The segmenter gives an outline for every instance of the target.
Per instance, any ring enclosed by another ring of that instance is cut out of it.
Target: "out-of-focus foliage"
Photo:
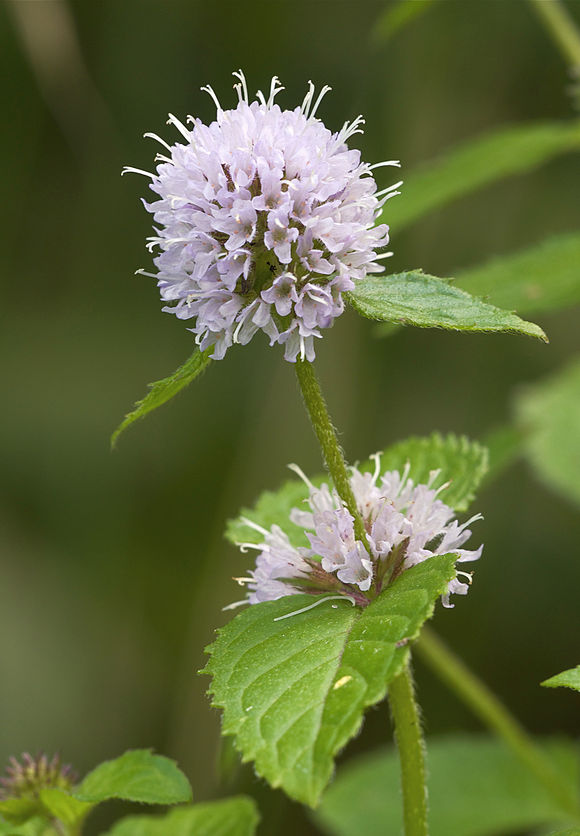
[[[430,830],[433,836],[501,836],[550,823],[570,823],[570,815],[558,807],[552,798],[501,742],[481,735],[458,735],[428,739]],[[391,748],[355,759],[338,777],[327,793],[316,817],[326,833],[336,836],[357,836],[362,832],[371,836],[400,832],[401,826],[398,753]],[[546,753],[550,755],[564,785],[577,792],[577,784],[580,773],[577,744],[560,742],[546,744]],[[358,798],[358,809],[351,803],[353,798]]]
[[[552,377],[522,393],[517,403],[519,422],[523,429],[525,451],[540,478],[567,500],[580,501],[580,358]]]
[[[460,272],[457,278],[458,284],[469,292],[487,299],[500,307],[528,314],[563,309],[580,304],[580,234],[572,233],[549,239],[524,251],[494,259],[470,270]]]
[[[580,150],[580,124],[576,121],[558,123],[544,123],[505,128],[481,137],[476,138],[409,173],[405,182],[405,199],[391,206],[388,202],[382,215],[400,230],[430,212],[481,187],[490,185],[503,178],[528,171],[562,153]]]
[[[255,804],[250,798],[238,797],[219,801],[206,803],[174,810],[162,817],[152,816],[130,816],[120,821],[108,832],[107,836],[253,836],[259,821],[259,817]]]

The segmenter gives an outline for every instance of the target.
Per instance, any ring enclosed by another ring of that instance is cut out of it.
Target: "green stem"
[[[580,815],[580,805],[576,796],[563,785],[561,777],[524,729],[499,700],[428,627],[424,626],[415,647],[417,653],[451,689],[457,693],[480,719],[503,739],[517,757],[536,777],[563,809],[577,817]]]
[[[413,681],[409,663],[389,685],[388,695],[395,731],[395,736],[400,758],[403,802],[404,832],[406,836],[428,836],[425,750],[418,708],[415,698]]]
[[[559,48],[564,58],[570,65],[572,69],[580,68],[580,33],[574,20],[561,0],[529,0]]]
[[[313,427],[322,450],[324,461],[334,483],[335,488],[354,520],[354,528],[357,539],[363,542],[368,550],[368,542],[363,523],[357,508],[349,477],[348,471],[344,455],[339,444],[335,429],[331,421],[313,365],[309,362],[297,360],[296,365],[296,371],[305,404]]]

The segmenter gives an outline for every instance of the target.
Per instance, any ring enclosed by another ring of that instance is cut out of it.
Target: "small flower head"
[[[202,351],[212,346],[212,358],[221,359],[233,343],[245,344],[261,329],[273,344],[284,345],[286,360],[314,359],[314,342],[344,309],[343,293],[353,289],[355,281],[382,269],[378,261],[391,253],[380,253],[389,241],[387,225],[373,225],[385,201],[396,193],[400,182],[378,193],[372,173],[374,167],[360,161],[360,152],[347,148],[347,139],[360,132],[364,121],[360,116],[332,134],[315,115],[328,86],[316,96],[312,82],[301,106],[283,111],[274,100],[282,88],[274,76],[267,99],[260,91],[251,103],[242,71],[236,72],[238,103],[234,109],[224,111],[211,87],[204,88],[216,102],[217,119],[208,126],[189,116],[187,126],[171,114],[168,121],[180,132],[180,141],[172,145],[150,133],[168,152],[155,157],[160,162],[154,174],[129,167],[125,168],[151,177],[151,189],[160,199],[143,205],[154,215],[156,234],[149,239],[149,250],[160,249],[154,260],[158,284],[162,299],[168,303],[163,310],[195,323],[191,329]],[[377,165],[400,165],[395,160]]]
[[[248,585],[248,603],[256,603],[302,592],[313,594],[342,594],[364,607],[403,571],[436,555],[457,554],[457,562],[475,561],[480,557],[483,546],[473,551],[461,548],[472,534],[468,527],[482,516],[478,514],[461,524],[455,518],[454,511],[437,496],[446,485],[436,489],[432,487],[440,471],[433,471],[427,484],[416,484],[409,477],[409,465],[402,474],[397,471],[380,472],[380,458],[377,454],[374,474],[352,468],[351,485],[365,530],[366,543],[356,539],[353,517],[342,504],[337,494],[324,484],[318,489],[303,477],[310,491],[305,509],[292,509],[290,520],[304,530],[311,547],[294,547],[281,529],[275,526],[269,531],[258,528],[265,539],[257,547],[259,552],[255,569],[240,581]],[[449,606],[449,594],[467,594],[471,574],[459,571],[443,597],[444,606]]]
[[[51,788],[70,790],[76,781],[76,776],[69,765],[62,764],[59,754],[50,759],[44,754],[40,754],[34,757],[25,752],[21,757],[20,761],[11,756],[5,777],[0,777],[0,798],[19,798],[35,800],[41,790]]]

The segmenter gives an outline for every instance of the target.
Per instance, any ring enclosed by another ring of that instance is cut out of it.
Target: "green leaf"
[[[375,42],[380,43],[384,43],[406,26],[430,8],[434,4],[434,0],[415,0],[411,3],[406,0],[398,0],[398,2],[392,3],[385,9],[376,22],[372,32],[372,37]]]
[[[502,742],[482,735],[459,735],[428,739],[428,756],[430,824],[430,836],[505,836],[545,824],[570,823],[570,815],[562,811],[547,792]],[[392,747],[354,760],[341,770],[337,778],[324,797],[315,819],[325,832],[338,836],[380,836],[402,832],[399,766],[397,753]],[[579,771],[578,750],[576,744],[560,742],[546,747],[561,775],[561,781],[576,792]]]
[[[541,685],[548,687],[567,687],[580,692],[580,665],[574,668],[564,671],[542,682]]]
[[[174,761],[162,756],[152,754],[151,750],[131,750],[116,759],[102,763],[86,776],[74,792],[74,798],[87,802],[100,802],[114,798],[149,804],[176,804],[191,800],[191,788],[186,777],[178,768]]]
[[[467,509],[488,468],[488,455],[485,447],[464,437],[460,437],[450,434],[444,437],[436,433],[426,437],[412,437],[389,447],[381,455],[381,468],[383,472],[394,469],[402,471],[407,462],[411,463],[410,475],[416,483],[425,483],[429,480],[431,471],[440,469],[441,473],[433,483],[436,487],[450,481],[449,487],[441,493],[441,498],[456,511],[463,511]],[[262,493],[253,509],[243,509],[237,518],[227,522],[226,537],[235,544],[244,543],[260,543],[264,540],[261,534],[244,523],[245,518],[268,530],[275,523],[287,534],[293,546],[309,546],[303,529],[290,521],[289,516],[292,508],[301,507],[309,492],[303,481],[297,479],[284,483],[277,491]],[[368,460],[358,466],[361,472],[373,472],[375,467],[374,461]],[[316,485],[330,481],[328,476],[318,475],[310,480]]]
[[[205,370],[211,361],[209,355],[214,348],[211,347],[202,352],[197,348],[189,359],[170,376],[149,384],[149,391],[142,400],[136,402],[134,410],[127,414],[124,420],[111,436],[111,446],[115,447],[120,435],[131,425],[170,400],[189,384]]]
[[[524,442],[526,454],[537,474],[545,483],[570,501],[580,502],[580,384],[580,358],[576,358],[570,365],[557,374],[523,392],[516,403],[516,411],[519,424],[525,435]]]
[[[173,810],[164,816],[133,816],[125,818],[118,822],[105,836],[254,836],[259,820],[259,815],[253,799],[242,796],[221,801],[211,802]]]
[[[402,573],[398,579],[364,610],[351,607],[348,601],[321,603],[316,609],[276,621],[313,602],[310,595],[294,595],[249,607],[218,632],[218,639],[207,649],[211,657],[204,672],[214,677],[210,689],[214,705],[223,709],[223,734],[232,735],[244,761],[254,761],[257,773],[298,801],[315,806],[332,773],[334,757],[360,728],[364,709],[384,698],[389,683],[401,670],[409,653],[407,643],[417,636],[424,621],[432,615],[436,598],[444,592],[455,574],[453,554],[432,558]]]
[[[48,788],[40,791],[40,800],[49,817],[58,819],[59,821],[68,826],[78,826],[86,817],[93,808],[94,804],[78,800],[63,790],[56,788]]]
[[[61,836],[52,826],[47,823],[45,818],[39,817],[35,817],[22,824],[13,824],[0,818],[0,836]]]
[[[580,303],[580,235],[576,232],[549,239],[536,246],[517,253],[497,258],[473,269],[461,272],[457,277],[457,284],[471,294],[484,297],[501,308],[514,309],[521,313],[529,314],[566,308]]]
[[[437,278],[417,270],[393,275],[367,278],[358,281],[354,290],[347,295],[355,310],[367,318],[420,327],[431,327],[468,332],[510,332],[523,334],[539,338],[547,342],[547,337],[539,326],[521,319],[513,313],[503,310],[481,300],[450,284],[448,280]]]
[[[432,210],[437,209],[482,187],[512,175],[525,173],[561,154],[580,148],[580,124],[575,121],[534,123],[501,128],[470,140],[443,155],[412,170],[405,177],[404,194],[395,201],[389,201],[378,222],[386,221],[397,233]]]
[[[9,822],[17,824],[23,823],[32,818],[43,814],[43,807],[39,800],[22,798],[10,798],[0,801],[0,815]]]

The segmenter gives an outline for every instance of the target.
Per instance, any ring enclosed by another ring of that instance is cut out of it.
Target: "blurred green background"
[[[291,108],[302,100],[308,79],[334,87],[318,114],[332,130],[362,112],[367,118],[366,134],[355,138],[367,161],[401,158],[404,171],[469,137],[502,124],[570,116],[565,64],[526,1],[442,0],[382,45],[371,34],[385,3],[330,0],[201,3],[188,0],[12,0],[0,6],[0,66],[3,82],[2,180],[3,367],[0,626],[0,762],[24,750],[57,750],[81,772],[129,747],[150,747],[177,759],[191,778],[196,801],[243,789],[259,797],[267,833],[312,832],[302,810],[256,780],[249,768],[231,769],[228,751],[219,756],[219,716],[206,702],[207,680],[196,675],[215,627],[227,620],[220,608],[240,595],[231,578],[249,564],[221,537],[226,517],[287,477],[286,462],[297,461],[306,472],[320,469],[319,454],[302,408],[292,368],[259,337],[243,350],[232,350],[186,393],[129,432],[112,455],[108,436],[148,382],[171,373],[191,352],[193,337],[177,319],[161,314],[155,281],[132,274],[152,262],[143,245],[151,224],[138,199],[148,194],[144,178],[119,176],[123,163],[148,169],[156,149],[144,131],[178,140],[165,125],[167,111],[213,119],[214,105],[199,87],[210,82],[224,105],[234,102],[232,70],[243,67],[251,90],[267,87],[273,73],[287,86],[279,102]],[[539,689],[539,680],[578,663],[579,516],[575,507],[549,492],[520,463],[484,492],[476,507],[486,515],[473,536],[487,544],[469,596],[436,616],[436,627],[535,732],[579,732],[577,695]],[[318,347],[319,373],[348,454],[352,461],[409,434],[452,431],[480,438],[509,419],[515,392],[555,370],[580,346],[577,309],[538,319],[551,338],[550,346],[517,336],[466,336],[408,329],[378,340],[373,324],[345,314]],[[399,235],[393,226],[391,270],[418,267],[442,276],[579,226],[580,156],[568,154],[527,175],[503,181],[432,214]],[[416,668],[427,733],[479,727],[469,713],[420,665]],[[382,742],[389,733],[386,706],[375,710],[344,758]],[[392,172],[379,168],[378,183],[388,185]],[[580,3],[567,4],[580,22]]]

